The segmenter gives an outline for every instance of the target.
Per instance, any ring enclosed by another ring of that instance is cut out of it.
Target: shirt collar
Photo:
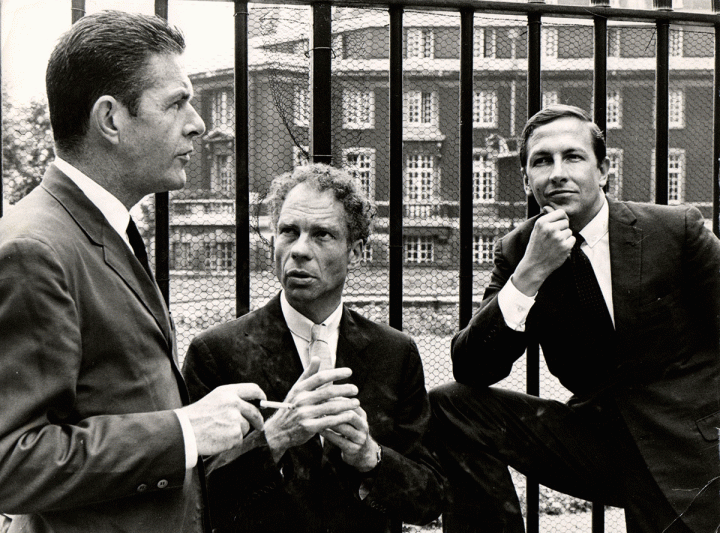
[[[311,329],[314,323],[291,306],[287,300],[285,293],[281,291],[281,306],[283,314],[289,329],[294,334],[309,342],[311,338]],[[342,314],[343,303],[341,299],[340,304],[323,323],[331,333],[338,330]]]
[[[592,248],[608,233],[609,221],[609,209],[607,199],[603,193],[603,204],[600,210],[592,220],[579,232],[582,236],[589,247]]]
[[[126,232],[130,217],[129,211],[119,200],[104,188],[68,162],[56,156],[54,163],[57,168],[69,177],[88,198],[101,212],[107,220],[111,227],[127,242]]]

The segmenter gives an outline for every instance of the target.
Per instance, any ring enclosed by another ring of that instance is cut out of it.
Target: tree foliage
[[[54,157],[52,132],[46,103],[36,100],[23,104],[17,104],[11,101],[6,94],[3,94],[2,150],[4,195],[12,205],[26,195],[39,184],[47,167]]]

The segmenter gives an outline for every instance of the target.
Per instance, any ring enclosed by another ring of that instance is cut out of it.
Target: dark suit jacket
[[[609,231],[612,287],[616,334],[610,342],[588,338],[583,330],[583,320],[574,313],[559,269],[542,285],[526,323],[526,334],[508,329],[497,304],[497,293],[505,285],[524,254],[536,218],[527,221],[497,242],[494,272],[480,308],[467,327],[456,335],[452,343],[455,380],[472,386],[487,386],[507,376],[529,342],[539,342],[550,370],[575,395],[568,403],[579,408],[592,408],[608,401],[616,404],[649,469],[675,510],[693,531],[713,531],[720,523],[718,437],[717,428],[720,424],[720,242],[704,227],[699,210],[687,206],[667,207],[609,200]]]
[[[124,242],[99,211],[65,175],[51,165],[40,185],[0,220],[0,347],[0,511],[20,515],[14,519],[10,531],[40,532],[118,531],[175,533],[201,531],[202,505],[200,479],[196,468],[186,485],[185,454],[181,429],[173,410],[187,401],[187,393],[175,361],[174,334],[168,312],[156,286]]]
[[[422,443],[429,419],[429,408],[421,362],[415,343],[407,336],[387,326],[370,321],[345,308],[342,315],[337,352],[337,367],[349,367],[354,371],[349,381],[358,386],[361,406],[367,413],[371,436],[383,446],[383,459],[372,481],[370,494],[362,502],[357,492],[364,477],[343,462],[338,449],[328,442],[323,449],[317,436],[304,445],[290,449],[276,466],[263,434],[254,431],[246,438],[244,449],[213,458],[208,465],[208,485],[213,526],[219,531],[272,532],[381,532],[399,529],[399,520],[424,524],[439,515],[442,496],[442,481],[434,460]],[[285,322],[278,295],[264,307],[236,320],[206,331],[191,343],[183,369],[192,400],[200,398],[219,385],[236,382],[255,382],[264,390],[269,400],[283,400],[302,372],[302,365],[291,334]]]

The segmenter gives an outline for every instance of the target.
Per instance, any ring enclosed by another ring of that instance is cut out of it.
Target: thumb
[[[229,389],[241,399],[246,400],[265,400],[266,396],[263,390],[255,383],[237,383],[235,384],[228,385]]]

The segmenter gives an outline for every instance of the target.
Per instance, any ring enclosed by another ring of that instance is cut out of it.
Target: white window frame
[[[409,90],[404,92],[404,122],[406,126],[413,127],[437,127],[439,119],[438,93],[434,91]]]
[[[473,54],[475,58],[494,59],[497,57],[497,33],[495,28],[475,28],[473,38]],[[486,43],[486,36],[490,37],[489,42]]]
[[[670,148],[668,152],[668,205],[675,205],[684,203],[685,199],[686,171],[686,153],[685,149],[675,148]],[[653,148],[651,158],[651,199],[654,200],[656,189],[655,177],[656,165],[655,158],[656,152]]]
[[[172,254],[171,254],[173,265],[172,271],[173,270],[181,271],[182,270],[192,270],[193,250],[193,243],[183,240],[179,240],[171,242]]]
[[[213,191],[228,193],[232,193],[233,170],[233,155],[230,153],[214,153],[212,156],[212,163],[210,171],[211,177],[211,186]]]
[[[612,57],[617,58],[621,57],[621,36],[622,32],[621,28],[617,27],[613,27],[608,29],[608,41],[607,43],[608,57]]]
[[[419,264],[426,264],[435,262],[434,249],[434,236],[406,236],[403,238],[404,258],[406,263]]]
[[[375,167],[376,157],[376,150],[373,148],[365,148],[353,147],[342,150],[342,165],[349,173],[357,178],[360,182],[363,190],[368,197],[372,200],[375,196],[376,166]],[[347,159],[352,156],[356,157],[356,162],[352,165]]]
[[[550,105],[558,104],[560,103],[559,90],[549,90],[547,91],[543,91],[542,98],[542,107],[544,108]]]
[[[295,85],[294,87],[293,100],[293,116],[295,125],[299,126],[308,127],[310,122],[310,95],[309,88]]]
[[[669,31],[669,57],[682,57],[683,55],[684,32],[682,28],[674,28]]]
[[[474,203],[492,203],[496,201],[496,197],[498,180],[498,162],[497,157],[491,154],[486,150],[474,150],[473,155],[473,199]]]
[[[498,128],[498,92],[495,90],[476,90],[473,94],[473,128]]]
[[[542,56],[546,58],[558,58],[559,42],[559,33],[557,27],[543,27],[541,32],[542,44]]]
[[[621,200],[622,190],[622,170],[624,150],[619,148],[607,148],[607,156],[610,162],[608,174],[608,184],[607,191],[609,195],[618,200]]]
[[[343,116],[343,128],[350,129],[370,129],[374,128],[375,114],[375,94],[374,90],[361,90],[345,88],[342,94]]]
[[[683,88],[677,88],[675,89],[670,89],[668,96],[668,124],[670,129],[681,129],[685,128],[685,92]]]
[[[434,58],[435,42],[435,34],[433,29],[429,28],[407,28],[406,58]]]
[[[417,153],[406,155],[404,196],[406,204],[427,204],[433,202],[435,194],[436,180],[436,163],[434,155],[425,153]]]
[[[618,129],[622,128],[622,92],[618,89],[608,89],[607,93],[606,108],[606,125],[607,129]]]
[[[483,234],[473,236],[473,263],[479,265],[485,265],[493,262],[494,258],[494,250],[495,238],[493,235]]]
[[[212,92],[211,96],[210,115],[210,129],[215,130],[228,131],[230,130],[229,111],[232,104],[232,96],[228,89],[221,89]]]
[[[206,242],[204,247],[205,255],[205,261],[204,263],[206,271],[223,272],[233,271],[235,262],[234,255],[235,251],[234,246],[234,242],[230,241],[215,241],[213,242]]]

